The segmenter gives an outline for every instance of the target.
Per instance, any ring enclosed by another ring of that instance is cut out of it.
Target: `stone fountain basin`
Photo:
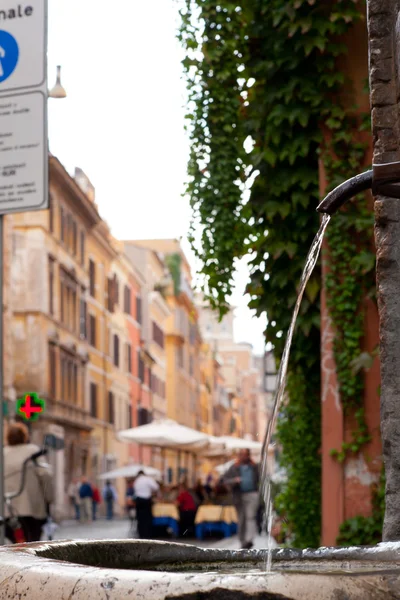
[[[278,549],[273,551],[273,573],[265,574],[266,550],[238,551],[199,548],[182,544],[153,541],[131,540],[113,540],[109,541],[64,541],[15,545],[0,547],[0,600],[28,598],[34,600],[88,600],[129,598],[136,600],[269,600],[277,599],[304,600],[361,600],[400,599],[400,543],[385,543],[374,547],[352,548],[322,548],[315,550]]]

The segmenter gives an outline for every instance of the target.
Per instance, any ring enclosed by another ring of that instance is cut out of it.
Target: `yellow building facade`
[[[45,433],[53,433],[64,439],[66,449],[48,456],[55,470],[56,510],[62,514],[65,504],[65,491],[72,478],[90,470],[91,435],[92,427],[87,393],[89,349],[86,333],[86,306],[89,283],[87,268],[87,242],[93,229],[100,223],[100,217],[95,206],[55,157],[50,157],[50,210],[13,215],[12,264],[11,280],[14,381],[17,398],[28,392],[36,392],[46,400],[46,412],[37,422],[30,425],[32,441],[41,444]]]
[[[166,267],[159,253],[150,247],[142,246],[140,242],[132,241],[124,241],[124,248],[125,252],[132,264],[140,273],[144,282],[142,290],[142,325],[141,348],[140,353],[143,366],[140,376],[141,382],[141,392],[138,400],[139,414],[138,425],[145,424],[147,418],[152,420],[167,418],[166,382],[167,378],[167,362],[165,330],[165,323],[170,314],[170,309],[165,297],[165,290],[170,284],[166,271]],[[149,462],[162,473],[166,465],[161,449],[154,448],[150,450],[145,448],[138,448],[139,459],[145,462]]]
[[[164,286],[163,294],[169,307],[170,313],[165,322],[166,382],[167,416],[181,424],[196,429],[200,429],[200,387],[201,383],[200,366],[200,358],[201,340],[197,320],[197,312],[194,302],[194,297],[191,285],[191,273],[189,264],[178,240],[174,239],[164,240],[135,240],[136,245],[155,251],[161,256],[169,272],[170,284]],[[176,453],[169,452],[168,457],[168,480],[177,481],[184,477],[188,477],[191,481],[195,478],[196,466],[196,460],[194,456],[186,452]]]

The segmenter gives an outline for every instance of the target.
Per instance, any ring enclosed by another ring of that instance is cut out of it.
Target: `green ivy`
[[[315,208],[319,200],[319,164],[321,149],[331,185],[348,173],[358,174],[365,148],[353,138],[348,115],[341,105],[340,94],[345,84],[343,73],[337,68],[337,58],[347,52],[341,38],[361,15],[359,3],[349,0],[318,2],[313,0],[228,0],[186,0],[179,36],[185,50],[184,65],[187,77],[189,110],[187,127],[191,142],[188,191],[193,212],[190,242],[202,266],[205,296],[224,315],[232,289],[237,260],[246,255],[250,256],[251,275],[247,290],[250,296],[250,307],[269,316],[265,340],[271,343],[277,358],[281,356],[307,251],[318,228],[319,218]],[[287,401],[281,411],[277,434],[282,445],[281,464],[288,470],[288,480],[276,501],[296,546],[315,546],[319,544],[321,515],[320,402],[320,309],[321,271],[318,265],[307,288],[298,319],[289,365]],[[362,316],[360,312],[363,289],[358,288],[354,300],[346,301],[332,318],[339,338],[335,345],[340,385],[348,385],[345,403],[352,398],[353,406],[359,413],[360,430],[367,440],[368,435],[362,428],[362,379],[359,375],[346,379],[344,370],[360,352]],[[349,291],[348,281],[342,285],[350,268],[360,276],[370,271],[370,257],[356,258],[359,248],[346,263],[352,249],[343,247],[365,217],[365,234],[368,220],[359,206],[331,220],[330,245],[339,237],[339,220],[348,218],[335,249],[340,259],[331,272],[328,283],[336,298]],[[353,319],[348,334],[342,332],[348,327],[350,311]],[[331,133],[324,136],[322,125]]]
[[[329,246],[328,257],[328,273],[326,279],[327,301],[328,310],[335,330],[334,345],[334,352],[341,402],[346,416],[352,416],[356,424],[350,442],[344,442],[340,449],[332,449],[331,454],[343,463],[349,453],[357,454],[365,444],[372,440],[365,421],[363,395],[364,391],[364,369],[354,367],[363,355],[361,348],[364,332],[364,303],[367,296],[373,297],[375,293],[375,254],[372,241],[373,221],[373,213],[365,195],[360,195],[345,206],[331,221],[326,237]],[[354,132],[371,127],[365,115],[353,116],[337,109],[335,123],[328,141],[323,150],[325,168],[331,188],[360,171],[366,152],[366,144],[360,140]]]
[[[174,289],[174,293],[176,297],[180,294],[181,278],[181,261],[182,263],[181,255],[177,253],[174,253],[169,255],[165,256],[165,262],[170,272],[172,278]]]

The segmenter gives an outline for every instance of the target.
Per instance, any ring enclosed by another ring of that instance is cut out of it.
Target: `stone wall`
[[[375,236],[377,252],[377,283],[380,320],[381,390],[381,431],[386,474],[386,510],[383,535],[384,541],[400,539],[400,520],[399,516],[400,496],[400,312],[399,304],[400,284],[400,200],[378,195],[375,200]],[[368,0],[369,51],[370,55],[370,81],[374,154],[374,165],[400,161],[399,71],[400,63],[400,0]]]

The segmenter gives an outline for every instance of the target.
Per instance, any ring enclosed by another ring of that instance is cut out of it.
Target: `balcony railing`
[[[91,430],[90,417],[89,413],[81,407],[61,401],[49,401],[47,405],[47,416],[65,423],[70,424],[82,429]]]

